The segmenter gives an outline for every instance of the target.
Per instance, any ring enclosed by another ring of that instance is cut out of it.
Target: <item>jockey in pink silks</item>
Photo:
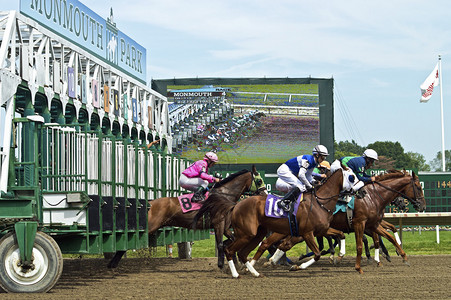
[[[179,183],[182,188],[195,192],[192,198],[192,202],[200,202],[205,200],[205,194],[208,189],[208,184],[211,183],[220,181],[220,179],[208,174],[208,169],[214,165],[218,161],[218,157],[215,153],[211,152],[207,152],[203,160],[197,161],[190,165],[187,169],[183,171],[179,179]]]

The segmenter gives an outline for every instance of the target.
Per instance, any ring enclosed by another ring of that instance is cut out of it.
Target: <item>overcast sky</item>
[[[443,90],[445,125],[445,149],[451,149],[451,57],[451,1],[392,0],[371,2],[355,0],[351,1],[257,0],[252,1],[218,0],[192,1],[180,0],[145,0],[124,1],[82,0],[81,2],[106,20],[112,7],[118,28],[147,49],[147,80],[156,79],[198,77],[296,77],[334,78],[335,136],[336,141],[353,140],[363,146],[376,141],[399,141],[405,150],[422,153],[429,162],[441,148],[440,93],[438,87],[429,103],[420,103],[420,85],[434,68],[438,60],[438,55],[442,55]],[[19,9],[18,0],[0,0],[0,10]]]

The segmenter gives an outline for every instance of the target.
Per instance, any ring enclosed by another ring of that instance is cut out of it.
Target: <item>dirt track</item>
[[[0,294],[0,299],[181,299],[277,299],[281,298],[306,299],[451,299],[451,255],[409,257],[410,267],[403,264],[401,257],[392,257],[392,263],[384,261],[383,266],[378,268],[375,264],[368,265],[365,259],[363,266],[364,274],[360,275],[353,269],[355,257],[347,256],[340,266],[330,265],[325,257],[305,271],[289,272],[286,266],[266,269],[257,264],[257,270],[265,277],[255,278],[239,269],[242,278],[232,279],[228,271],[218,271],[215,258],[198,258],[191,260],[185,260],[162,258],[124,259],[115,271],[107,270],[105,259],[79,259],[65,260],[63,275],[57,284],[49,293],[29,295],[19,294]]]

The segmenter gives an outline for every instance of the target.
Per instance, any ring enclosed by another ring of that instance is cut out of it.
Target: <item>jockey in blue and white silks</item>
[[[328,151],[326,147],[322,145],[317,145],[313,150],[313,155],[304,155],[295,157],[287,161],[278,168],[277,172],[278,178],[276,182],[276,189],[283,192],[287,192],[287,194],[283,197],[279,203],[279,207],[287,211],[290,209],[291,203],[296,200],[300,192],[304,192],[313,189],[312,183],[313,181],[313,171],[318,164],[325,160],[326,156],[328,155]]]
[[[278,178],[276,182],[276,188],[278,191],[287,192],[293,187],[296,186],[303,192],[307,189],[311,189],[312,187],[313,176],[312,174],[314,169],[318,164],[313,155],[302,155],[290,159],[280,166],[277,171]]]

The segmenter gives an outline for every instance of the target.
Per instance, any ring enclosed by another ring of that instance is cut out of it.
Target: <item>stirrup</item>
[[[291,202],[287,202],[287,203],[283,201],[279,201],[278,203],[278,207],[282,209],[283,211],[288,212],[290,211],[291,207]]]
[[[195,194],[197,193],[193,194],[191,201],[191,202],[198,203],[196,202],[201,202],[205,200],[205,196],[201,194]]]

